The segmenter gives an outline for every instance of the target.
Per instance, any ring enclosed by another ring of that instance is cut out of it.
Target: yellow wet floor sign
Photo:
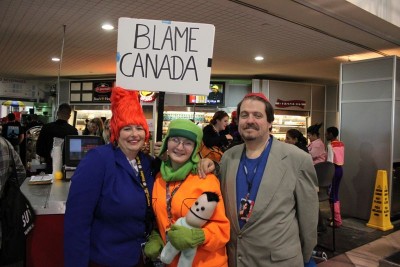
[[[389,195],[388,187],[387,172],[383,170],[378,170],[375,185],[374,195],[371,210],[369,222],[368,221],[367,226],[373,228],[378,229],[384,231],[389,230],[394,228],[390,220]]]

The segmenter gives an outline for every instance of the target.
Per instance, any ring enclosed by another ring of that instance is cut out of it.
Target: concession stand
[[[31,178],[27,178],[21,186],[21,190],[31,203],[36,213],[35,225],[28,237],[26,247],[26,267],[32,267],[43,266],[52,267],[61,266],[64,260],[63,251],[64,221],[65,207],[70,185],[70,182],[63,180],[54,180],[52,184],[49,180],[44,180],[43,183],[31,184],[30,182]]]

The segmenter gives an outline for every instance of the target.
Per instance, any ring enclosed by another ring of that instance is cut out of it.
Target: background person
[[[308,150],[312,157],[314,165],[321,162],[325,162],[326,160],[326,150],[325,146],[323,142],[320,138],[320,135],[319,130],[322,125],[322,123],[320,124],[315,124],[307,128],[307,136],[310,141],[309,145],[308,146]]]
[[[291,129],[286,132],[286,137],[285,141],[286,143],[295,145],[299,148],[308,153],[309,153],[307,146],[307,139],[305,138],[301,132],[296,129]],[[317,228],[318,233],[321,233],[326,231],[327,230],[326,225],[322,216],[321,210],[319,209],[318,225]]]
[[[286,134],[285,142],[289,144],[292,144],[296,146],[302,150],[308,153],[309,153],[307,146],[307,139],[305,138],[301,132],[296,129],[291,129],[287,131]]]
[[[85,127],[83,131],[82,130],[82,135],[89,135],[89,128],[88,130],[89,119],[85,119]]]
[[[319,131],[322,124],[317,123],[307,128],[307,136],[310,141],[309,145],[307,147],[309,152],[312,157],[314,165],[326,161],[326,157],[327,155],[323,141],[320,139],[320,135]],[[318,229],[319,232],[325,232],[326,230],[326,226],[324,221],[323,218],[321,210],[319,210]]]
[[[272,136],[270,130],[274,117],[274,111],[272,105],[262,93],[252,93],[245,96],[243,100],[237,106],[239,131],[245,143],[231,148],[224,153],[221,164],[221,189],[225,203],[227,216],[231,224],[231,237],[227,247],[228,252],[229,266],[303,266],[304,262],[309,262],[314,248],[317,243],[318,197],[317,192],[318,182],[311,158],[294,146],[280,142]],[[242,200],[254,201],[254,207],[248,218],[239,217],[240,204]]]
[[[57,120],[53,122],[43,125],[39,134],[36,144],[36,153],[40,156],[44,158],[46,163],[46,167],[45,172],[48,174],[52,173],[53,171],[51,152],[53,148],[53,141],[55,137],[63,139],[68,135],[78,135],[77,129],[69,124],[68,125],[68,121],[71,115],[71,108],[69,104],[64,103],[59,106],[57,113]]]
[[[235,145],[243,143],[243,141],[238,130],[238,125],[237,121],[238,121],[237,115],[237,111],[236,110],[231,113],[231,123],[227,126],[228,132],[232,137],[233,138],[229,145],[229,147],[235,146]]]
[[[36,114],[32,114],[27,117],[27,123],[25,129],[25,131],[27,131],[31,128],[37,126],[42,126],[43,124],[39,119],[38,115]]]
[[[219,180],[212,174],[207,175],[205,179],[200,178],[196,173],[197,164],[200,160],[198,153],[202,138],[202,130],[190,120],[181,119],[171,121],[161,149],[161,154],[167,151],[169,158],[161,163],[161,170],[156,179],[153,190],[153,207],[158,227],[158,233],[153,232],[150,240],[146,245],[145,253],[153,259],[159,255],[168,238],[172,245],[180,251],[190,248],[197,247],[197,251],[192,266],[227,266],[227,258],[225,246],[229,239],[229,222],[225,215],[224,203],[222,197],[208,223],[201,228],[190,229],[186,227],[174,225],[179,218],[186,216],[190,208],[199,196],[208,191],[221,195]],[[170,266],[176,266],[180,257],[176,257]]]
[[[229,118],[228,114],[224,111],[221,110],[216,112],[208,125],[204,127],[203,132],[203,141],[205,146],[210,148],[214,146],[219,147],[223,152],[229,144],[229,142],[233,140],[232,134],[223,134],[228,124]]]
[[[39,119],[38,115],[36,114],[31,114],[27,116],[27,122],[24,127],[24,132],[25,136],[24,140],[27,140],[25,141],[20,143],[20,156],[23,163],[27,163],[26,154],[27,156],[27,150],[31,150],[32,148],[32,142],[28,131],[33,127],[42,126],[43,124]],[[27,169],[29,169],[28,166]]]
[[[111,133],[110,124],[110,119],[106,119],[104,123],[104,127],[102,135],[104,143],[106,144],[110,143],[110,137]]]
[[[24,132],[22,127],[19,121],[17,121],[14,113],[9,113],[7,116],[7,123],[3,125],[2,130],[2,136],[8,140],[10,142],[17,153],[20,153],[20,145],[24,139]]]
[[[329,127],[326,131],[326,138],[329,142],[327,146],[327,161],[332,162],[335,166],[335,173],[331,187],[329,200],[330,202],[331,211],[334,210],[334,216],[333,221],[329,222],[331,227],[340,227],[342,224],[339,196],[339,189],[341,180],[343,175],[344,155],[344,151],[345,147],[343,142],[342,142],[337,139],[339,131],[336,127]]]
[[[102,137],[103,129],[103,122],[101,118],[94,118],[90,120],[88,124],[89,135],[97,136]]]
[[[0,137],[0,186],[0,195],[1,197],[6,181],[10,177],[13,166],[12,158],[14,158],[16,170],[17,170],[17,176],[10,178],[15,178],[20,186],[24,181],[26,177],[26,172],[22,162],[18,154],[14,149],[12,145],[4,138]],[[24,265],[23,259],[25,258],[25,255],[21,255],[21,260],[14,263],[6,264],[2,264],[0,258],[0,266],[9,267],[23,267]],[[1,249],[2,235],[1,220],[0,223],[0,247]]]

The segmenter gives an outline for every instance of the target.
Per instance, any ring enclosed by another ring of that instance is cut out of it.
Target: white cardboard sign
[[[215,29],[214,25],[208,24],[193,23],[125,18],[119,18],[118,29],[117,57],[116,68],[116,85],[126,89],[139,90],[205,95],[209,94],[209,88]]]

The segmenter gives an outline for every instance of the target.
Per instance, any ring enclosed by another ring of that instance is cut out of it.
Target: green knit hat
[[[198,152],[203,137],[203,133],[201,128],[191,121],[187,119],[175,119],[170,122],[167,134],[163,141],[160,153],[161,156],[167,149],[167,143],[169,137],[184,137],[194,142],[195,142],[195,147],[192,153],[191,157],[191,161],[196,164],[199,162],[200,158]]]

